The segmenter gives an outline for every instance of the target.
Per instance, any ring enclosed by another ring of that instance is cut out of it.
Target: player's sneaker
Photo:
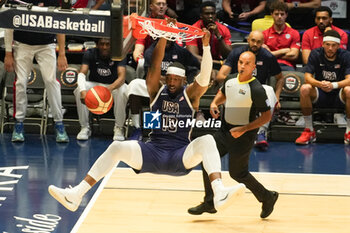
[[[348,145],[349,143],[350,145],[350,131],[344,134],[344,144]]]
[[[91,131],[89,127],[82,127],[80,131],[77,136],[77,140],[88,140],[91,135]]]
[[[295,142],[297,144],[304,145],[308,145],[306,144],[312,143],[316,141],[316,136],[315,131],[311,131],[309,128],[305,128],[301,135],[301,136],[298,137]]]
[[[214,208],[213,204],[210,204],[206,202],[203,202],[199,204],[200,205],[188,209],[188,213],[194,215],[200,215],[206,212],[212,214],[216,213],[218,211]]]
[[[73,212],[77,210],[82,200],[82,198],[78,196],[78,195],[71,187],[63,189],[61,188],[59,188],[53,185],[50,185],[48,188],[49,194],[64,206],[64,207]]]
[[[56,142],[60,142],[58,143],[65,142],[69,142],[69,139],[64,127],[64,126],[62,122],[56,122],[55,124],[56,138]]]
[[[124,135],[124,131],[122,127],[119,127],[115,126],[114,129],[114,135],[113,140],[116,141],[116,140],[119,141],[124,141],[125,139]]]
[[[219,191],[214,195],[214,200],[213,198],[214,204],[214,208],[217,210],[221,210],[228,206],[230,204],[237,198],[243,194],[245,190],[245,185],[241,183],[240,184],[230,187],[226,187]]]
[[[274,206],[278,198],[279,194],[279,193],[274,191],[270,191],[271,196],[270,197],[268,200],[264,201],[263,202],[262,207],[262,211],[260,215],[261,218],[265,218],[269,216],[272,212],[274,208]]]
[[[257,138],[255,142],[255,147],[260,150],[262,151],[266,151],[267,150],[269,145],[268,144],[267,140],[266,131],[263,130],[258,133]]]
[[[278,114],[277,119],[276,117],[277,122],[288,125],[295,125],[296,123],[296,121],[292,118],[291,117],[289,113],[287,112],[280,112],[282,113]]]
[[[23,122],[16,122],[14,126],[14,130],[12,134],[12,138],[11,141],[14,142],[24,142],[24,133],[23,135],[24,129]]]

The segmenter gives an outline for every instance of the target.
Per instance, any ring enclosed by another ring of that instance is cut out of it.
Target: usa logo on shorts
[[[143,113],[143,125],[144,129],[160,129],[161,127],[161,114],[158,109],[156,112],[152,111],[151,112],[149,111]]]

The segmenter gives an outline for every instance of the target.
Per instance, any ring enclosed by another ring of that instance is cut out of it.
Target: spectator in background
[[[341,38],[338,32],[334,30],[327,30],[324,34],[322,47],[312,50],[310,54],[306,68],[305,77],[305,84],[302,85],[300,89],[300,103],[305,123],[305,128],[300,137],[296,138],[295,144],[305,145],[314,142],[316,139],[316,135],[313,127],[312,118],[312,110],[313,106],[322,108],[343,108],[345,104],[347,125],[344,137],[344,144],[350,144],[350,54],[347,50],[339,49]]]
[[[14,113],[16,122],[12,136],[12,142],[22,142],[25,140],[24,135],[23,121],[25,120],[27,107],[27,78],[32,68],[34,56],[38,63],[47,92],[47,96],[50,107],[52,111],[55,124],[56,142],[68,142],[69,140],[62,121],[63,119],[60,84],[56,79],[56,61],[59,70],[65,70],[68,66],[65,54],[65,34],[59,34],[56,35],[52,34],[21,31],[5,29],[5,44],[6,52],[4,62],[6,71],[10,72],[15,71],[16,75],[15,92],[14,104],[15,108]],[[41,6],[58,6],[58,1],[47,1],[45,0],[38,4]],[[57,39],[59,49],[58,56],[56,59],[56,38]],[[36,4],[38,1],[28,1],[26,2]]]
[[[137,65],[136,71],[138,79],[139,78],[143,78],[144,76],[144,51],[151,46],[151,44],[155,41],[148,35],[143,39],[138,39],[135,43],[135,45],[133,53],[133,58]],[[150,13],[149,17],[152,18],[156,18],[163,19],[168,18],[170,17],[166,15],[166,13],[168,9],[166,0],[151,0],[149,5]],[[182,42],[178,42],[181,46],[182,46]]]
[[[212,0],[213,1],[216,5],[216,10],[217,12],[222,10],[223,9],[222,6],[222,0]],[[202,0],[202,2],[211,1],[211,0],[206,0]]]
[[[253,72],[253,76],[256,77],[265,89],[268,98],[270,102],[271,109],[271,113],[273,113],[275,107],[280,108],[280,105],[278,101],[282,90],[283,84],[283,78],[280,67],[278,63],[276,58],[267,50],[262,47],[264,41],[264,37],[261,31],[252,31],[249,35],[247,39],[248,45],[237,48],[231,51],[224,64],[221,68],[217,75],[216,80],[219,82],[223,82],[227,77],[231,73],[237,73],[238,71],[237,66],[240,56],[243,52],[250,51],[254,53],[256,57],[256,67]],[[269,123],[269,121],[259,128],[257,139],[255,142],[255,146],[259,149],[265,151],[268,149],[267,134]],[[276,91],[274,92],[273,88],[269,86],[265,85],[269,80],[271,76],[275,76],[277,81],[276,86]]]
[[[148,16],[151,18],[159,18],[163,19],[167,16],[165,14],[167,10],[167,4],[166,0],[151,0],[149,7],[150,11],[150,15]],[[149,36],[148,36],[144,39],[138,39],[135,43],[135,47],[133,53],[133,58],[137,63],[139,59],[143,58],[143,54],[146,49],[153,43],[153,39]]]
[[[291,71],[295,70],[294,64],[297,59],[299,55],[300,43],[300,36],[298,31],[291,28],[286,25],[285,21],[288,15],[288,8],[285,3],[276,1],[272,3],[271,8],[272,15],[274,23],[270,28],[263,31],[265,44],[264,48],[268,49],[276,58],[281,67],[282,71]]]
[[[266,0],[222,0],[222,4],[223,10],[218,14],[218,18],[228,24],[233,26],[237,26],[237,23],[241,21],[252,22],[254,19],[263,17],[264,10],[266,2]]]
[[[264,18],[260,18],[256,19],[252,22],[252,31],[260,30],[263,31],[271,27],[273,24],[274,23],[271,10],[271,4],[276,1],[280,1],[278,0],[267,0],[265,7],[265,11],[264,9],[265,14]],[[286,21],[286,25],[289,27],[292,27],[287,23]]]
[[[91,136],[91,132],[89,124],[89,112],[84,102],[88,90],[98,85],[107,87],[112,94],[114,101],[114,114],[115,118],[114,135],[113,140],[123,141],[125,139],[123,128],[126,116],[125,109],[127,101],[127,85],[125,84],[126,68],[126,58],[122,61],[112,61],[110,55],[110,38],[102,38],[98,40],[97,48],[90,49],[85,52],[82,61],[82,65],[78,77],[78,86],[75,90],[74,93],[76,101],[78,113],[81,129],[77,136],[77,140],[86,140]],[[89,81],[86,81],[86,76],[89,71]]]
[[[314,17],[313,19],[314,14],[313,10],[321,6],[321,0],[284,0],[284,1],[287,5],[289,10],[289,14],[287,20],[291,25],[293,28],[298,29],[304,29],[312,27],[314,23]],[[279,1],[283,2],[283,0]]]
[[[345,49],[347,48],[348,40],[348,36],[346,32],[336,26],[332,25],[333,20],[332,17],[332,12],[330,8],[325,6],[321,6],[315,10],[315,20],[316,26],[309,29],[304,32],[302,40],[302,59],[304,64],[307,64],[308,58],[312,50],[316,48],[322,47],[323,39],[323,35],[327,29],[331,29],[337,31],[340,35],[341,39],[340,44],[340,48]]]
[[[203,2],[200,8],[201,10],[201,19],[192,25],[199,28],[204,28],[208,29],[211,33],[210,45],[211,49],[211,53],[213,58],[214,68],[217,67],[217,70],[223,64],[223,60],[225,59],[232,49],[230,40],[231,36],[230,32],[228,28],[218,22],[216,16],[216,12],[215,3],[211,1]],[[187,49],[195,56],[201,61],[203,52],[202,47],[202,43],[200,38],[187,42]]]

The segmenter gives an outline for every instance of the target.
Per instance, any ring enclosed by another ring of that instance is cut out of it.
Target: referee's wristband
[[[332,82],[333,89],[338,89],[338,82]]]

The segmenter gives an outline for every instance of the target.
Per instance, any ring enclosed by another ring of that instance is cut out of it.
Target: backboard
[[[149,0],[113,0],[111,7],[111,50],[112,60],[120,60],[124,59],[126,55],[131,49],[134,44],[135,40],[132,35],[131,25],[131,21],[129,17],[132,13],[136,13],[140,16],[146,16],[147,14],[149,4],[148,3]]]

